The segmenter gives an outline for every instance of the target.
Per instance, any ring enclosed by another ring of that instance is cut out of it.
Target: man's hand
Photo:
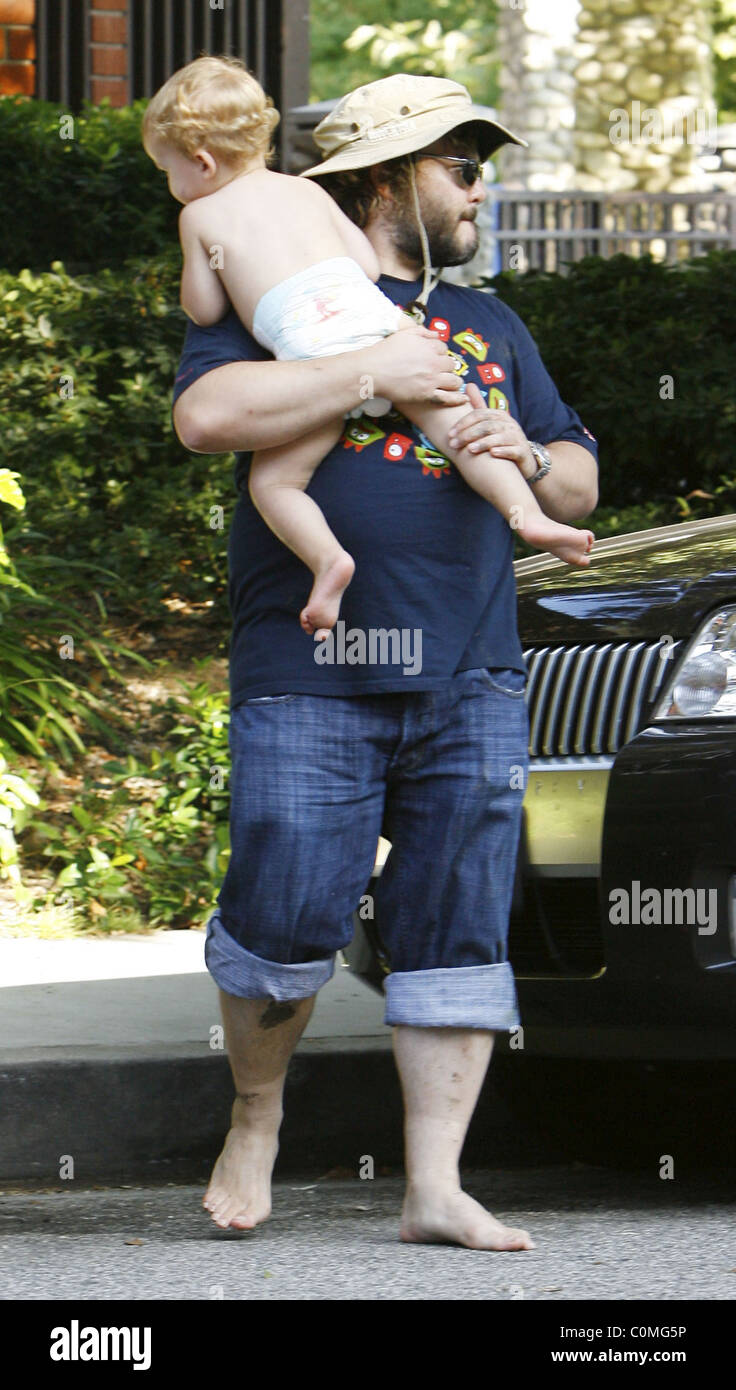
[[[534,486],[535,494],[543,511],[551,518],[564,523],[585,518],[596,507],[598,498],[597,466],[591,453],[585,448],[570,441],[542,441],[550,454],[553,465],[551,472]],[[473,409],[465,413],[453,427],[449,442],[452,448],[466,448],[473,453],[489,452],[493,457],[504,457],[514,462],[526,480],[538,472],[538,465],[520,425],[506,412],[487,408],[478,387],[470,383],[467,388],[467,399]]]
[[[538,466],[525,435],[519,424],[506,410],[488,408],[478,387],[471,382],[467,387],[466,397],[473,409],[460,418],[449,437],[450,447],[460,449],[467,447],[470,453],[488,452],[495,457],[504,457],[515,463],[526,479],[538,471]]]
[[[398,406],[416,404],[456,405],[462,401],[459,377],[449,364],[446,345],[435,333],[419,325],[412,326],[392,334],[374,346],[360,352],[361,364],[370,354],[375,363],[371,370],[374,381],[374,395],[388,398]]]

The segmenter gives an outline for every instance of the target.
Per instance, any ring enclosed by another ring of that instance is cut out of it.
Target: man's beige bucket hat
[[[502,145],[510,142],[525,147],[528,143],[495,121],[490,109],[473,103],[465,87],[448,79],[397,73],[365,85],[346,95],[314,130],[314,139],[323,156],[323,162],[305,171],[307,178],[340,171],[360,169],[421,150],[459,126],[471,123],[477,124],[482,161]]]

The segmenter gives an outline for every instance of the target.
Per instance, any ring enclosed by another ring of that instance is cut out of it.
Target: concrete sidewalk
[[[5,1066],[24,1060],[59,1061],[105,1055],[127,1057],[175,1055],[208,1056],[219,1047],[212,1030],[220,1026],[218,991],[204,964],[204,930],[198,931],[160,931],[149,935],[65,940],[0,939],[0,1006],[3,1025],[0,1034],[0,1065]],[[321,991],[300,1048],[320,1040],[339,1048],[347,1040],[372,1039],[390,1043],[390,1029],[383,1024],[383,1000],[338,962],[332,981]]]
[[[0,939],[0,1108],[0,1180],[59,1184],[71,1157],[76,1180],[203,1179],[227,1130],[233,1087],[223,1043],[217,988],[203,965],[204,931],[163,931],[152,935],[70,940]],[[383,1024],[383,1000],[338,963],[333,980],[321,991],[313,1015],[290,1068],[279,1164],[281,1171],[356,1163],[362,1151],[357,1137],[367,1124],[374,1140],[400,1126],[399,1098],[390,1045],[391,1030]]]

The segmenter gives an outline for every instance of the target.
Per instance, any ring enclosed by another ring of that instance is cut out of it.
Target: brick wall
[[[0,93],[33,95],[35,88],[35,43],[33,25],[35,17],[35,0],[0,0]]]
[[[128,67],[128,0],[89,0],[89,95],[95,103],[107,97],[113,106],[124,106],[131,100]],[[36,48],[34,26],[36,15],[36,0],[0,0],[0,95],[17,94],[34,95],[37,89],[35,66]]]
[[[128,0],[91,0],[90,27],[90,95],[93,102],[108,98],[113,106],[125,106],[130,100],[128,65]]]

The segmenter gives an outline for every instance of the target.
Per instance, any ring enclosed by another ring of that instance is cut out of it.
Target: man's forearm
[[[395,333],[373,345],[354,352],[297,362],[251,361],[229,363],[206,372],[182,393],[174,409],[174,426],[184,446],[201,453],[235,450],[253,451],[284,445],[348,413],[374,395],[408,403],[414,401],[450,405],[457,403],[459,384],[444,343],[433,333],[421,329]]]
[[[174,408],[174,426],[182,444],[196,452],[213,453],[234,450],[257,450],[284,444],[346,413],[360,401],[360,372],[358,362],[349,364],[344,356],[298,362],[237,362],[218,367],[200,377],[182,393]]]
[[[592,455],[587,449],[570,441],[558,441],[546,445],[552,461],[550,473],[533,486],[533,490],[543,511],[554,520],[565,523],[585,518],[594,510],[598,500],[598,469]],[[525,467],[522,472],[527,476],[538,467],[535,459],[534,470]]]

